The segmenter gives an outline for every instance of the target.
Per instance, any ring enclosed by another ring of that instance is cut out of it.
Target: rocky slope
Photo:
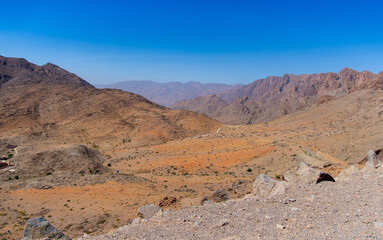
[[[297,169],[297,173],[302,181],[298,181],[292,184],[294,187],[273,195],[261,195],[258,186],[264,191],[270,189],[270,182],[265,182],[261,187],[258,178],[254,183],[255,194],[251,194],[242,199],[236,200],[230,200],[223,203],[186,208],[179,211],[161,210],[152,217],[150,213],[146,219],[135,218],[132,223],[110,233],[94,237],[85,236],[80,239],[382,239],[383,227],[381,188],[383,184],[383,171],[382,167],[375,168],[376,165],[368,166],[360,170],[354,167],[342,173],[337,182],[321,181],[317,183],[307,180],[312,178],[317,170],[307,167]],[[153,208],[153,212],[159,211]],[[284,181],[280,183],[290,183]]]
[[[281,77],[277,77],[273,76],[258,80],[241,88],[235,89],[220,95],[220,98],[229,104],[226,105],[222,104],[218,107],[213,109],[208,107],[210,102],[201,103],[201,98],[197,98],[186,101],[178,102],[171,107],[174,109],[186,109],[205,114],[222,122],[234,124],[245,124],[262,122],[266,122],[296,111],[302,108],[321,100],[328,100],[346,95],[351,92],[368,88],[378,88],[383,87],[383,72],[376,74],[367,71],[359,72],[346,67],[338,73],[304,74],[298,75],[286,74]]]
[[[149,81],[126,81],[108,85],[96,85],[96,87],[102,88],[106,88],[119,89],[141,95],[150,100],[161,105],[170,106],[179,101],[191,99],[200,96],[212,94],[221,94],[228,91],[239,88],[243,86],[242,84],[232,85],[223,84],[215,83],[210,83],[190,82],[184,83],[176,82],[160,83]]]

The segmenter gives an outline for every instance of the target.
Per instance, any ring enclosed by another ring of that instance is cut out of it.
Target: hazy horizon
[[[382,71],[383,47],[383,33],[379,31],[383,18],[379,11],[381,3],[344,1],[322,1],[318,3],[294,1],[256,1],[242,1],[234,3],[227,1],[196,1],[190,2],[168,1],[147,1],[131,2],[117,1],[105,2],[83,1],[79,3],[70,0],[63,3],[43,1],[35,2],[20,1],[2,3],[6,11],[2,14],[5,21],[0,22],[0,55],[8,57],[21,57],[40,65],[50,62],[78,75],[93,85],[110,84],[125,81],[184,82],[194,81],[206,83],[246,84],[271,75],[278,76],[285,74],[308,74],[326,72],[338,72],[345,67],[361,71],[366,70],[375,73]]]

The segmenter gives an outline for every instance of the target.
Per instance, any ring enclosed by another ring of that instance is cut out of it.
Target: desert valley
[[[369,149],[374,151],[380,159],[383,146],[383,73],[360,72],[346,68],[337,73],[329,73],[293,75],[289,74],[257,80],[247,85],[217,86],[217,91],[209,90],[208,95],[196,96],[174,103],[169,109],[138,95],[121,90],[96,88],[81,78],[51,63],[39,66],[19,58],[0,57],[0,155],[2,159],[0,171],[0,235],[2,239],[22,239],[25,224],[30,218],[43,217],[66,235],[73,238],[103,234],[132,223],[138,216],[137,210],[147,204],[155,204],[165,210],[189,209],[207,202],[222,202],[253,195],[253,182],[261,173],[279,181],[286,180],[285,172],[304,162],[314,169],[325,172],[335,177],[343,170],[351,166],[364,167]]]

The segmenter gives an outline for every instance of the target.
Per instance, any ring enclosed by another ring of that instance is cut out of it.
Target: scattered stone
[[[333,165],[331,164],[333,163],[327,162],[325,164],[324,162],[323,168],[327,168]]]
[[[17,147],[16,145],[9,144],[5,147],[8,149],[13,149]]]
[[[210,198],[204,197],[201,201],[201,205],[205,205],[203,206],[214,203],[209,199]]]
[[[211,227],[210,226],[210,231],[212,231],[212,230],[227,226],[228,224],[229,226],[229,220],[225,219],[220,221],[219,222]]]
[[[375,151],[371,150],[368,153],[368,158],[366,163],[366,167],[371,168],[375,168],[379,166],[380,162],[379,162],[377,154],[376,155]]]
[[[211,200],[215,202],[221,202],[225,201],[229,199],[228,193],[226,191],[222,190],[218,190],[212,195]]]
[[[161,208],[159,206],[152,204],[148,204],[138,209],[138,212],[139,216],[145,219],[148,219],[154,216],[159,212],[161,211]]]
[[[55,228],[47,221],[43,218],[41,217],[39,218],[29,219],[25,227],[24,232],[24,240],[43,239],[62,239],[69,240],[71,239]]]
[[[281,229],[285,229],[286,227],[282,225],[278,224],[276,224],[276,228]]]
[[[177,205],[177,203],[178,201],[176,197],[167,197],[167,196],[163,198],[159,203],[159,207],[163,208],[164,207],[168,207]]]

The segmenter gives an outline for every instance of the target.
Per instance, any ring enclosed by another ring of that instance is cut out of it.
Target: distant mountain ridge
[[[108,85],[95,85],[96,87],[101,88],[106,88],[119,89],[141,95],[150,100],[158,104],[166,106],[170,106],[179,101],[188,100],[200,96],[212,94],[221,94],[231,90],[239,88],[245,86],[241,84],[234,85],[230,85],[217,83],[202,83],[193,81],[185,83],[177,82],[173,82],[161,83],[150,81],[125,81],[117,83]]]
[[[342,96],[359,89],[379,87],[383,87],[383,72],[376,74],[367,71],[359,72],[346,67],[338,73],[303,74],[299,75],[286,74],[281,77],[271,76],[264,79],[257,80],[245,86],[225,92],[219,95],[211,95],[198,97],[193,99],[179,102],[172,106],[173,109],[186,109],[202,113],[225,123],[234,124],[247,124],[265,122],[275,119],[321,100]],[[212,107],[219,102],[219,107]]]

